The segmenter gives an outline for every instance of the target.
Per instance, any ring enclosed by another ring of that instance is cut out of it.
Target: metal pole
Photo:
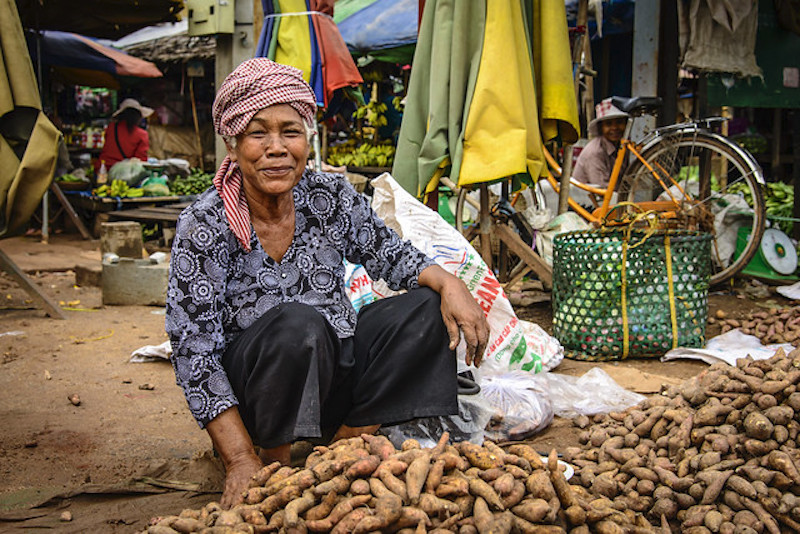
[[[42,242],[46,244],[49,242],[49,192],[45,191],[42,200]],[[41,99],[43,95],[42,86],[41,48],[41,34],[38,28],[38,10],[37,12],[37,29],[36,33],[37,53],[37,82]]]
[[[313,125],[315,133],[313,141],[313,146],[315,155],[314,162],[314,166],[316,171],[321,171],[322,167],[321,166],[322,163],[319,125],[316,118],[315,116]]]

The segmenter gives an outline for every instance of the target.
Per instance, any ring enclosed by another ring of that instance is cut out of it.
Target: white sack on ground
[[[378,215],[403,238],[410,241],[445,269],[463,280],[487,316],[490,328],[490,338],[481,372],[485,374],[494,374],[518,369],[535,372],[553,369],[563,360],[563,348],[557,340],[533,323],[519,320],[499,282],[476,251],[458,231],[441,218],[439,214],[422,204],[403,189],[387,172],[371,181],[374,190],[372,206]],[[465,357],[465,345],[463,341],[456,351],[462,363]],[[374,286],[376,293],[383,293],[376,282]]]

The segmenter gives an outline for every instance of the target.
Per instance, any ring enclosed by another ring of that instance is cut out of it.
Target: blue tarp
[[[337,22],[341,34],[348,47],[354,54],[363,55],[373,51],[389,49],[415,44],[417,40],[418,8],[418,0],[377,0],[370,5]]]
[[[57,31],[42,31],[39,40],[34,32],[28,30],[26,37],[31,58],[36,62],[37,56],[37,43],[41,43],[41,55],[42,63],[46,65],[102,71],[113,74],[117,74],[117,66],[114,60],[104,55],[81,40],[73,33]]]

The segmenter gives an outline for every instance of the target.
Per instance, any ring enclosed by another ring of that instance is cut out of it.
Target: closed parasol
[[[578,138],[578,115],[572,80],[572,67],[564,3],[541,0],[484,0],[465,2],[450,0],[428,0],[424,8],[393,171],[394,176],[407,191],[418,196],[437,187],[436,177],[449,167],[451,179],[459,185],[493,182],[523,173],[535,181],[545,170],[542,141],[559,135],[567,143]]]
[[[280,63],[294,66],[302,71],[306,80],[313,87],[319,107],[327,107],[332,99],[334,91],[350,86],[356,86],[364,82],[333,20],[333,10],[334,0],[261,0],[264,11],[264,23],[255,55],[268,58]]]
[[[57,146],[61,134],[42,111],[38,86],[15,5],[13,0],[0,0],[0,47],[2,74],[0,78],[0,238],[18,233],[28,221],[52,180],[57,158]]]

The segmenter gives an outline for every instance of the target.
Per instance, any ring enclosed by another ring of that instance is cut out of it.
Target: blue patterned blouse
[[[306,171],[293,191],[296,223],[293,240],[280,263],[276,263],[264,250],[251,226],[251,252],[247,253],[236,239],[227,222],[221,197],[213,186],[180,214],[173,244],[166,307],[166,330],[170,337],[177,382],[184,390],[191,412],[202,427],[226,409],[238,404],[222,365],[221,358],[228,344],[268,310],[281,302],[297,302],[314,306],[330,323],[341,338],[352,336],[355,330],[356,314],[344,287],[345,259],[363,265],[373,279],[384,279],[393,290],[418,288],[418,275],[434,262],[386,226],[372,210],[366,197],[357,193],[342,176]]]

